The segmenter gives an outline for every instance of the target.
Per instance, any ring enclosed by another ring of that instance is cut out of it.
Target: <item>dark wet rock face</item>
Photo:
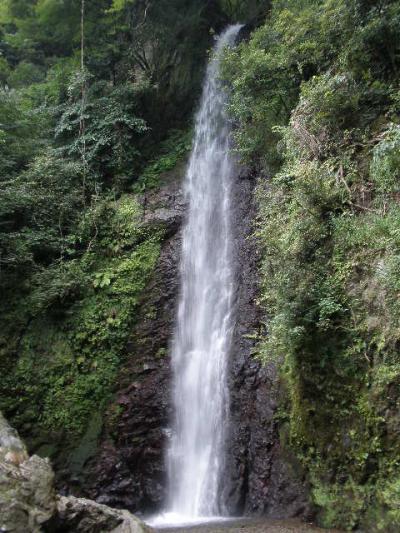
[[[164,457],[171,414],[169,344],[172,337],[179,284],[180,231],[184,210],[180,181],[175,179],[158,191],[148,195],[144,202],[146,223],[162,225],[167,231],[154,277],[144,296],[137,322],[127,349],[127,356],[119,378],[115,400],[108,410],[98,452],[85,471],[84,493],[98,502],[136,512],[150,513],[159,510],[166,496],[166,477]],[[307,516],[309,512],[306,492],[301,471],[291,455],[281,447],[277,422],[275,418],[281,392],[276,368],[272,365],[264,367],[253,357],[257,334],[263,331],[263,311],[256,303],[259,294],[258,277],[260,253],[253,235],[256,212],[254,193],[256,179],[248,172],[243,172],[236,180],[233,190],[235,249],[237,285],[236,304],[236,320],[230,365],[231,421],[227,451],[226,472],[222,497],[231,514],[258,515],[264,514],[273,517]]]
[[[97,455],[88,467],[85,493],[100,503],[141,512],[150,512],[160,507],[165,497],[165,474],[164,453],[166,445],[166,433],[170,417],[170,386],[169,345],[174,325],[176,300],[179,288],[178,278],[180,247],[180,229],[184,208],[180,181],[173,181],[159,191],[148,194],[144,202],[146,223],[159,225],[165,229],[165,238],[154,276],[144,295],[137,322],[128,345],[126,359],[120,374],[115,400],[106,413],[105,426]]]
[[[277,370],[274,365],[263,366],[254,356],[257,335],[265,332],[263,311],[257,304],[259,293],[259,268],[260,252],[253,234],[256,217],[256,207],[254,195],[255,180],[249,172],[242,172],[234,186],[234,203],[233,226],[235,230],[237,290],[236,318],[230,366],[231,418],[230,434],[228,439],[227,470],[224,493],[224,498],[231,513],[267,515],[275,518],[282,517],[305,516],[309,514],[307,491],[304,485],[301,471],[290,453],[281,448],[278,424],[275,418],[281,392]]]

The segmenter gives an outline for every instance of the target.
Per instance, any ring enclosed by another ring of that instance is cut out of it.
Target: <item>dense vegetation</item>
[[[279,365],[286,395],[279,412],[282,444],[294,451],[304,467],[321,525],[351,529],[358,526],[377,531],[398,531],[400,522],[400,252],[400,2],[395,0],[275,0],[271,3],[263,0],[0,0],[0,373],[0,407],[36,450],[44,433],[51,431],[66,446],[75,442],[108,403],[142,293],[152,275],[163,240],[163,230],[143,223],[143,193],[159,183],[160,175],[184,157],[190,145],[191,116],[199,93],[204,66],[213,33],[230,20],[249,22],[250,38],[225,56],[224,76],[232,87],[231,113],[237,123],[236,145],[242,159],[260,175],[257,193],[259,209],[257,235],[263,251],[261,303],[266,309],[268,334],[259,340],[259,357]]]
[[[310,486],[321,524],[351,529],[358,526],[377,531],[398,531],[400,520],[400,425],[399,416],[400,386],[400,306],[399,301],[400,279],[400,125],[399,121],[400,9],[399,1],[337,0],[275,0],[265,24],[255,31],[248,41],[227,56],[224,73],[233,85],[232,114],[238,120],[237,145],[244,159],[269,179],[260,179],[258,190],[259,209],[258,236],[263,248],[262,281],[262,301],[268,317],[266,338],[260,339],[259,352],[264,361],[278,361],[287,393],[279,414],[282,442],[293,449],[303,464]]]
[[[185,155],[190,145],[191,116],[200,91],[204,65],[213,34],[235,10],[240,10],[243,3],[195,0],[99,0],[0,0],[0,288],[2,296],[0,304],[0,407],[34,449],[50,440],[42,436],[51,431],[51,440],[63,442],[65,448],[80,436],[95,413],[100,413],[109,400],[142,292],[152,274],[163,236],[160,228],[148,227],[143,223],[143,192],[157,185],[159,174],[170,169]],[[256,13],[259,1],[249,2]]]

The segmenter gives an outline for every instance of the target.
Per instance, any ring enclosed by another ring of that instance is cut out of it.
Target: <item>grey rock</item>
[[[49,461],[35,456],[29,458],[24,443],[20,440],[16,431],[12,429],[0,412],[0,531],[4,531],[17,533],[40,532],[43,525],[53,516],[55,509],[54,475]]]
[[[167,181],[161,188],[149,191],[142,195],[141,202],[143,209],[143,224],[163,226],[167,231],[167,236],[173,235],[180,227],[185,211],[186,207],[182,191],[182,174],[171,181]],[[181,172],[184,173],[184,167],[181,167]]]
[[[235,235],[235,248],[237,287],[236,300],[236,325],[234,331],[229,373],[231,400],[231,422],[227,445],[227,461],[223,497],[230,512],[237,515],[262,515],[274,518],[307,517],[311,514],[308,499],[308,489],[300,467],[290,452],[282,447],[280,436],[281,429],[275,416],[282,392],[277,365],[273,364],[264,366],[253,355],[256,350],[257,337],[269,334],[264,324],[266,319],[257,303],[259,296],[259,266],[260,254],[254,234],[257,209],[254,194],[256,181],[261,179],[243,168],[233,186],[233,224]],[[266,185],[267,179],[263,178]]]
[[[90,500],[71,496],[60,496],[57,501],[57,518],[51,527],[55,531],[61,531],[67,533],[95,533],[99,532],[110,533],[149,533],[153,530],[147,526],[142,522],[127,511],[113,509]]]
[[[21,533],[61,532],[74,533],[151,533],[152,529],[148,527],[138,519],[125,510],[116,510],[89,500],[72,497],[57,496],[54,487],[54,474],[49,461],[37,456],[29,457],[24,444],[19,437],[16,431],[12,429],[0,412],[0,532]]]

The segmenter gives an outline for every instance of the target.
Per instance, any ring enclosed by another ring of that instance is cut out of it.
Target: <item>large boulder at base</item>
[[[19,438],[17,433],[9,425],[0,412],[0,531],[18,533],[38,532],[42,531],[42,526],[54,515],[56,508],[54,485],[54,474],[48,460],[33,456],[29,458],[25,446]]]
[[[69,533],[93,533],[98,532],[123,533],[149,533],[153,530],[148,527],[130,513],[124,510],[114,509],[87,499],[70,496],[59,496],[57,504],[57,518],[54,527],[54,531]]]
[[[35,456],[29,457],[27,450],[17,433],[8,423],[0,412],[0,533],[63,533],[150,533],[152,530],[127,511],[113,509],[89,500],[56,495],[54,487],[54,473],[48,460]]]

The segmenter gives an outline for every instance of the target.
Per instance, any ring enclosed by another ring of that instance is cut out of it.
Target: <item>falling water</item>
[[[206,75],[200,109],[197,115],[194,144],[186,176],[186,191],[189,203],[188,218],[184,229],[181,268],[181,293],[172,352],[173,380],[173,397],[175,416],[171,441],[167,456],[167,465],[169,477],[169,494],[168,513],[184,521],[207,516],[223,515],[223,506],[220,500],[221,476],[224,459],[224,444],[228,413],[227,360],[233,326],[232,307],[233,294],[232,239],[230,227],[231,185],[235,167],[229,148],[230,125],[225,114],[226,92],[219,80],[219,67],[221,51],[233,43],[241,26],[230,26],[218,39]]]

